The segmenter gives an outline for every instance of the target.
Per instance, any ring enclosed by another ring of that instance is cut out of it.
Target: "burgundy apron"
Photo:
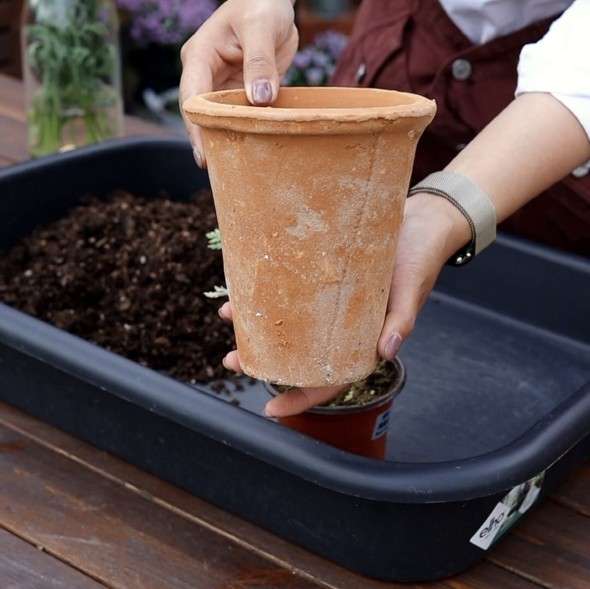
[[[476,46],[454,25],[437,0],[363,0],[349,42],[332,77],[333,85],[378,87],[417,93],[435,99],[437,103],[437,114],[420,141],[415,161],[413,183],[442,168],[513,99],[517,80],[517,63],[523,45],[536,41],[544,35],[553,19],[547,19],[482,45]],[[570,175],[530,202],[503,223],[501,228],[528,238],[590,257],[590,174],[579,178]]]

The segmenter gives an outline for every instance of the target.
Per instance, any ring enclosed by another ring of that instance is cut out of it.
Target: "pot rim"
[[[397,369],[395,378],[391,384],[391,388],[388,393],[364,404],[359,404],[340,406],[317,406],[304,412],[308,413],[326,415],[342,415],[352,413],[359,413],[375,409],[386,404],[395,398],[402,390],[405,384],[407,372],[404,364],[400,358],[396,357],[388,362],[394,364]],[[272,383],[263,382],[265,389],[273,396],[280,394]]]
[[[338,87],[321,86],[317,87],[281,87],[277,102],[270,106],[256,106],[249,104],[244,89],[224,90],[204,93],[187,99],[183,104],[183,110],[192,121],[202,126],[222,127],[219,120],[216,124],[211,119],[219,119],[225,117],[232,119],[254,119],[258,121],[279,122],[300,122],[329,121],[333,122],[392,121],[402,118],[434,117],[436,108],[435,101],[420,95],[406,92],[373,88]],[[336,106],[314,106],[318,97],[320,104],[333,104]],[[337,94],[341,95],[339,101],[333,97]]]

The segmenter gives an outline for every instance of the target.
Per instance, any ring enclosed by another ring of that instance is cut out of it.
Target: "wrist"
[[[408,197],[412,196],[418,193],[428,193],[448,202],[460,212],[469,225],[471,237],[467,242],[448,259],[447,264],[459,266],[469,262],[495,240],[497,219],[494,205],[485,192],[468,177],[452,171],[446,170],[431,174],[409,190]]]
[[[405,217],[420,217],[424,219],[425,231],[435,238],[441,257],[441,266],[456,252],[470,242],[472,236],[470,226],[467,220],[460,210],[447,200],[433,194],[425,192],[416,192],[412,197],[407,199],[405,209]]]

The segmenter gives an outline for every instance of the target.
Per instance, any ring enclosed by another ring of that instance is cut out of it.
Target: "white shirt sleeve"
[[[529,92],[549,92],[567,107],[579,121],[590,139],[590,0],[575,0],[569,8],[554,22],[545,36],[536,43],[525,46],[521,53],[518,68],[518,80],[516,95]]]

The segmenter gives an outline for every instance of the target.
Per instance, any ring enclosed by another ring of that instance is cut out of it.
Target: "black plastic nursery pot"
[[[0,398],[314,552],[361,574],[386,580],[421,581],[453,575],[479,562],[507,532],[590,455],[590,261],[502,236],[496,244],[466,268],[445,270],[400,355],[408,373],[405,387],[392,406],[386,460],[376,460],[342,451],[260,416],[268,395],[262,383],[246,383],[238,405],[226,402],[204,384],[199,390],[128,360],[5,305],[0,305]],[[39,225],[60,218],[88,192],[101,197],[116,188],[152,198],[162,191],[183,200],[208,183],[207,174],[196,168],[188,143],[181,139],[140,138],[112,142],[0,170],[0,249],[7,250]]]

